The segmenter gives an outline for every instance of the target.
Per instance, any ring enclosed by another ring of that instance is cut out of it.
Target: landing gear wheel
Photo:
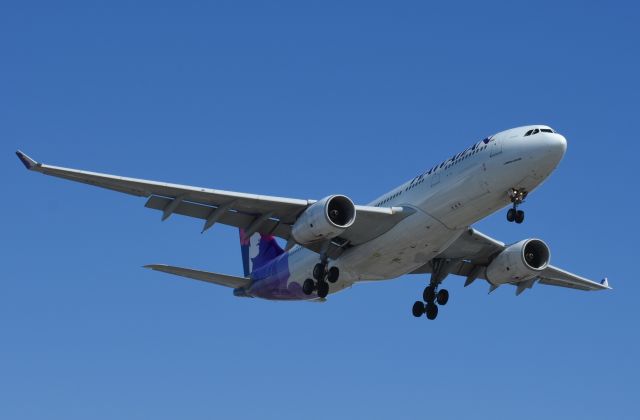
[[[436,296],[434,287],[430,286],[428,286],[424,289],[423,296],[423,300],[428,303],[432,303],[435,299]]]
[[[338,280],[339,276],[339,270],[336,266],[332,267],[328,270],[328,274],[327,279],[330,283],[334,283]]]
[[[428,303],[425,308],[426,317],[430,320],[434,320],[437,316],[438,312],[438,306],[433,303]]]
[[[507,213],[507,219],[509,222],[513,222],[516,220],[516,216],[517,212],[515,208],[510,208]]]
[[[418,318],[422,316],[425,312],[425,307],[424,303],[420,301],[416,301],[413,306],[412,309],[413,316]]]
[[[449,299],[449,293],[446,289],[442,289],[440,290],[439,290],[436,296],[436,301],[438,305],[440,305],[445,306]]]
[[[315,288],[315,284],[313,280],[311,279],[307,279],[303,282],[302,289],[303,293],[307,295],[311,295],[313,292]]]
[[[328,295],[329,289],[329,284],[324,281],[319,281],[317,285],[317,293],[318,297],[323,298],[324,298]]]
[[[519,224],[523,223],[525,216],[524,211],[520,210],[518,210],[515,215],[515,221],[518,225]]]
[[[320,281],[324,279],[325,272],[325,268],[324,264],[319,263],[314,266],[313,272],[313,276],[316,280]]]

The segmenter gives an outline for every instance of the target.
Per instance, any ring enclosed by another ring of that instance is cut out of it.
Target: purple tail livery
[[[284,253],[284,251],[273,236],[257,233],[253,234],[251,237],[247,237],[243,229],[239,229],[244,276],[249,277],[255,272],[266,266],[271,262]]]

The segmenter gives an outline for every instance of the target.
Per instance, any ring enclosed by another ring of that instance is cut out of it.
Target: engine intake
[[[325,239],[330,239],[338,236],[355,222],[356,212],[355,206],[349,198],[343,195],[334,195],[325,198],[313,204],[304,211],[293,225],[291,233],[294,239],[301,244],[306,244]]]
[[[550,251],[546,243],[538,239],[526,239],[514,244],[510,245],[494,258],[487,268],[486,273],[487,280],[493,284],[497,285],[507,283],[524,281],[535,277],[548,266],[550,259]]]

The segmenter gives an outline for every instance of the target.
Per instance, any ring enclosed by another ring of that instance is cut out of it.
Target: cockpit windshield
[[[555,133],[555,131],[553,129],[549,128],[537,128],[529,130],[524,134],[525,137],[528,136],[537,134],[541,132],[548,133]]]

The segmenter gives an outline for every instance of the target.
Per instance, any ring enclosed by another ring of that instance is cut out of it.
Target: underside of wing
[[[540,274],[538,282],[542,284],[564,287],[587,291],[611,289],[606,278],[600,282],[596,282],[574,274],[550,265]]]
[[[505,249],[505,244],[490,237],[472,228],[470,228],[459,236],[457,240],[435,258],[440,259],[447,259],[456,262],[452,267],[452,274],[464,276],[468,276],[475,267],[480,267],[485,268],[497,254]],[[410,274],[432,273],[432,263],[430,262],[415,270]],[[483,278],[481,274],[478,278]]]
[[[496,240],[474,229],[468,229],[448,248],[434,259],[416,270],[411,274],[433,273],[436,265],[440,267],[446,266],[449,274],[461,275],[467,278],[465,286],[469,285],[477,278],[489,281],[487,277],[487,268],[507,247],[504,243]],[[516,294],[520,294],[524,291],[533,287],[536,283],[569,288],[586,291],[610,289],[607,279],[597,282],[577,275],[556,267],[549,265],[540,271],[534,272],[520,280],[510,280],[504,283],[491,284],[490,292],[502,284],[511,284],[516,286]],[[433,264],[438,260],[446,261],[448,264]]]
[[[450,246],[438,256],[438,258],[457,259],[461,259],[469,261],[475,264],[486,265],[491,261],[493,257],[505,249],[505,243],[494,239],[482,233],[475,229],[471,228],[466,231]]]

